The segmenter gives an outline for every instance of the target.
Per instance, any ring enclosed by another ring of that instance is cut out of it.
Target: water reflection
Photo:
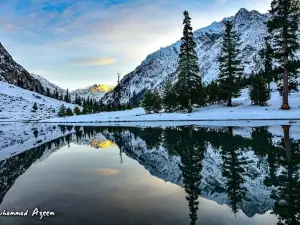
[[[264,214],[271,210],[273,215],[278,219],[278,224],[285,224],[289,225],[300,224],[300,141],[296,134],[291,136],[291,126],[274,127],[238,128],[234,127],[208,128],[193,126],[171,127],[166,128],[102,127],[59,126],[62,136],[17,155],[4,160],[0,161],[0,203],[2,202],[6,194],[13,185],[18,177],[24,173],[33,163],[42,158],[46,152],[53,152],[72,143],[82,144],[94,148],[100,149],[118,146],[119,150],[120,163],[124,163],[124,156],[132,158],[145,167],[152,175],[183,187],[186,194],[185,197],[189,210],[190,225],[196,224],[201,213],[201,205],[200,196],[218,203],[227,205],[235,216],[241,211],[254,221],[255,215]],[[119,175],[120,171],[112,168],[100,168],[95,172],[107,176]],[[40,133],[36,130],[33,135],[36,139]],[[203,218],[199,223],[203,223]]]

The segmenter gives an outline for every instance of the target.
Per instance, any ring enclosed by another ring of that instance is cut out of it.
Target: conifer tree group
[[[288,101],[288,96],[291,91],[299,91],[297,80],[299,76],[300,60],[296,60],[295,53],[300,50],[300,47],[297,39],[300,34],[297,33],[300,19],[300,0],[272,0],[270,14],[270,18],[267,24],[269,34],[266,34],[263,48],[259,51],[259,57],[261,61],[260,70],[248,77],[244,74],[244,69],[242,65],[240,47],[240,37],[235,28],[235,24],[230,18],[224,22],[225,32],[224,31],[220,55],[218,59],[219,67],[219,74],[217,80],[204,85],[202,81],[201,71],[199,68],[196,50],[196,44],[193,34],[191,24],[191,19],[187,11],[184,11],[183,29],[177,71],[176,69],[177,81],[173,84],[167,77],[161,97],[161,103],[166,113],[181,110],[192,111],[194,105],[201,106],[208,104],[224,103],[229,107],[233,106],[232,99],[240,96],[242,89],[249,87],[249,94],[252,104],[262,106],[267,105],[271,97],[271,82],[276,82],[280,93],[282,97],[282,102],[281,109],[286,110],[290,109]],[[153,95],[150,94],[154,91],[146,93],[142,106],[148,112],[152,111]]]

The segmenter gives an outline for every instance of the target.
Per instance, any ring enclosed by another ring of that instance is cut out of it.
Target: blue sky
[[[116,84],[118,71],[123,75],[135,69],[147,55],[180,39],[182,31],[182,11],[188,10],[192,19],[193,30],[206,26],[227,16],[232,16],[241,8],[253,9],[263,12],[267,12],[271,0],[75,0],[0,0],[0,41],[17,62],[29,71],[40,75],[62,87],[71,89],[82,88],[97,83],[112,85]]]

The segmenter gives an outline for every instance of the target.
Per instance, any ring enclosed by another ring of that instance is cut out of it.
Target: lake
[[[1,125],[0,138],[0,225],[32,225],[39,224],[64,225],[68,224],[139,225],[192,225],[196,224],[219,225],[251,225],[300,224],[300,126],[244,127],[216,127],[184,126],[159,128],[155,127],[103,127],[71,125],[6,123]],[[6,216],[17,212],[24,215]]]

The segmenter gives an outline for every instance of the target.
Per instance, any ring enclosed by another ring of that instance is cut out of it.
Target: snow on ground
[[[212,121],[218,121],[217,124],[221,121],[253,120],[287,120],[282,124],[287,124],[288,121],[293,120],[300,120],[300,93],[291,93],[289,101],[292,110],[286,111],[280,110],[281,102],[281,97],[277,92],[273,92],[268,106],[263,107],[251,105],[248,95],[248,90],[244,88],[241,97],[232,100],[235,107],[227,107],[224,105],[213,105],[196,109],[191,113],[168,113],[146,114],[143,108],[136,108],[131,110],[110,112],[103,112],[95,114],[75,116],[62,118],[54,118],[41,121],[44,122],[60,122],[73,123],[78,122],[83,123],[94,122],[92,123],[115,122],[132,122],[177,121],[209,121],[202,124],[205,125]],[[278,125],[283,122],[275,124]]]
[[[0,121],[15,121],[38,120],[56,117],[60,107],[63,103],[67,107],[74,109],[75,105],[71,104],[44,96],[34,92],[9,84],[5,82],[0,82]],[[32,108],[35,101],[37,103],[38,109],[36,112],[32,112]]]
[[[40,123],[1,123],[0,138],[0,160],[3,160],[12,156],[20,153],[24,151],[38,146],[60,137],[67,134],[75,132],[73,129],[69,131],[67,129],[63,135],[61,130],[58,126]]]

